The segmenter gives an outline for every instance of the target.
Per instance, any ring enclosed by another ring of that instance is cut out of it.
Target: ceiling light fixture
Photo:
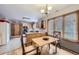
[[[52,10],[52,7],[47,5],[47,3],[44,8],[40,10],[42,14],[48,15],[49,11]]]

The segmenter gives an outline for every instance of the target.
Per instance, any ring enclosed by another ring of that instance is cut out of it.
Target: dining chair
[[[34,55],[35,54],[39,53],[38,52],[38,48],[32,44],[32,40],[31,42],[27,42],[25,41],[24,43],[23,34],[23,29],[21,29],[21,43],[22,51],[22,55],[27,55],[27,54],[32,52],[35,51]]]
[[[25,44],[23,38],[21,38],[21,42],[22,50],[22,55],[25,55],[34,51],[36,52],[33,54],[37,54],[38,53],[37,49],[38,48],[31,43],[33,42],[26,42]],[[29,44],[31,45],[28,45]]]
[[[54,31],[53,34],[53,38],[57,38],[59,40],[55,41],[55,52],[52,54],[56,54],[57,52],[57,47],[61,48],[60,41],[61,43],[61,32],[57,31]]]

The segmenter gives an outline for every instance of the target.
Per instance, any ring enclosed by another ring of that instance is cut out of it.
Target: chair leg
[[[43,46],[41,46],[41,49],[40,54],[42,54],[42,50]]]
[[[55,54],[57,53],[57,44],[55,44],[55,51],[52,53]]]
[[[49,51],[50,49],[50,43],[49,45]]]
[[[57,46],[61,49],[61,46],[59,42]]]

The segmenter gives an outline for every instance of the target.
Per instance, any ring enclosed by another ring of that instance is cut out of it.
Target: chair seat
[[[36,46],[35,48],[33,45],[29,45],[31,46],[25,47],[25,53],[30,53],[32,51],[36,50]]]

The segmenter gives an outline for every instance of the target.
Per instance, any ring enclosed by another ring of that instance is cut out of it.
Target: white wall
[[[23,26],[28,26],[29,29],[31,29],[31,23],[27,22],[28,23],[23,23]]]

